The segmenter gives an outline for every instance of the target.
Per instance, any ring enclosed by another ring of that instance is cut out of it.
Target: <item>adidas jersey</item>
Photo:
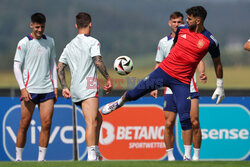
[[[214,38],[210,32],[205,29],[202,33],[197,33],[190,31],[187,25],[183,25],[178,27],[174,41],[174,46],[171,50],[169,54],[162,62],[159,66],[167,73],[174,78],[184,83],[189,84],[194,74],[198,64],[203,57],[209,52],[212,57],[216,57],[220,56],[219,45],[215,38]]]
[[[168,55],[170,51],[173,44],[174,37],[173,39],[171,35],[165,37],[160,40],[157,48],[157,52],[155,61],[158,62],[162,62]],[[191,93],[198,92],[198,90],[196,82],[196,73],[194,73],[194,77],[193,75],[190,86],[190,91]],[[164,94],[173,94],[170,88],[166,87],[165,86]]]
[[[90,36],[88,36],[83,34],[79,34],[68,44],[67,44],[63,51],[63,52],[60,57],[59,62],[61,62],[69,66],[71,73],[71,86],[70,88],[72,100],[74,102],[78,102],[93,96],[93,92],[97,94],[97,79],[96,68],[94,63],[92,59],[92,57],[96,56],[100,56],[100,44],[98,40]]]
[[[52,63],[52,60],[56,58],[55,47],[54,39],[48,36],[43,35],[41,39],[39,40],[35,39],[29,34],[21,40],[19,42],[16,51],[15,55],[14,60],[22,63],[22,73],[25,85],[26,88],[29,93],[35,93],[39,94],[52,92],[54,91],[54,87],[52,82],[50,68],[50,63]]]

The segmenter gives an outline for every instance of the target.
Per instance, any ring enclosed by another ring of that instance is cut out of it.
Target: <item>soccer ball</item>
[[[120,75],[126,75],[130,73],[132,71],[133,67],[133,62],[131,58],[127,56],[119,56],[114,62],[114,70]]]

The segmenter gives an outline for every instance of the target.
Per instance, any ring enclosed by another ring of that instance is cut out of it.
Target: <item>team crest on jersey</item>
[[[206,43],[202,40],[204,39],[200,39],[197,44],[197,46],[200,50],[205,44]]]
[[[18,46],[18,50],[21,50],[21,48],[22,47]]]

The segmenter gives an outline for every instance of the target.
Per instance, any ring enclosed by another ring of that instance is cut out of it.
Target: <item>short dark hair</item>
[[[44,14],[40,13],[34,13],[31,17],[31,22],[35,23],[39,23],[42,24],[46,23],[46,16],[45,18]]]
[[[83,12],[81,12],[77,14],[76,17],[76,23],[78,28],[86,28],[89,24],[90,22],[91,24],[91,18],[90,14]]]
[[[186,13],[189,15],[193,15],[193,17],[199,17],[203,19],[204,21],[206,19],[207,13],[207,12],[204,7],[200,6],[195,6],[193,7],[192,7],[186,10]]]
[[[181,17],[182,17],[183,20],[183,14],[181,12],[177,11],[176,11],[174,12],[170,15],[170,21],[171,19],[175,19]]]

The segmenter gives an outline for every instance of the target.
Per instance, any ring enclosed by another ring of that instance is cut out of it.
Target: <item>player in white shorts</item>
[[[96,66],[106,80],[106,86],[103,87],[107,94],[111,91],[112,87],[112,83],[108,73],[102,59],[100,52],[100,44],[98,40],[90,36],[92,26],[91,17],[88,13],[81,12],[76,15],[76,23],[75,25],[78,31],[78,35],[64,48],[63,52],[60,57],[58,65],[58,75],[60,82],[62,86],[62,93],[65,98],[70,98],[71,96],[73,102],[81,107],[83,112],[86,123],[86,139],[88,154],[88,161],[98,161],[101,157],[98,146],[99,140],[99,135],[100,129],[102,122],[102,117],[98,110],[98,88]],[[71,84],[70,91],[67,85],[65,78],[65,70],[64,72],[66,66],[69,66],[71,73]]]
[[[21,117],[19,129],[17,134],[16,147],[16,161],[22,161],[22,154],[26,141],[26,136],[29,126],[34,110],[36,103],[38,105],[41,121],[42,126],[39,139],[39,150],[38,161],[42,161],[44,160],[49,141],[54,105],[57,99],[57,81],[56,64],[55,60],[56,56],[55,51],[55,46],[53,38],[43,34],[45,29],[46,17],[41,13],[36,13],[31,16],[31,20],[30,27],[32,30],[31,34],[28,35],[19,41],[16,52],[14,60],[14,72],[15,76],[20,88],[21,92]]]
[[[199,151],[201,143],[201,130],[199,124],[199,95],[197,86],[196,81],[196,73],[193,77],[190,84],[191,102],[191,108],[190,115],[193,128],[190,130],[182,131],[183,140],[185,149],[184,160],[188,160],[191,159],[191,154],[192,134],[193,132],[193,137],[194,153],[193,160],[199,160]],[[166,146],[168,156],[168,160],[171,161],[175,160],[173,153],[174,138],[174,134],[173,130],[175,122],[177,112],[176,105],[173,94],[170,88],[166,87],[164,91],[164,106],[163,110],[165,111],[165,127],[164,138]],[[165,37],[161,39],[158,45],[156,57],[155,61],[156,61],[156,69],[162,61],[167,57],[172,47],[173,43],[173,38],[174,40],[176,30],[179,25],[183,24],[183,14],[177,11],[170,14],[169,26],[171,27],[172,31],[170,35]],[[201,75],[201,80],[206,83],[205,69],[204,62],[201,61],[199,65],[198,64],[198,69]],[[159,91],[155,90],[150,93],[153,97],[157,98],[157,92]]]

